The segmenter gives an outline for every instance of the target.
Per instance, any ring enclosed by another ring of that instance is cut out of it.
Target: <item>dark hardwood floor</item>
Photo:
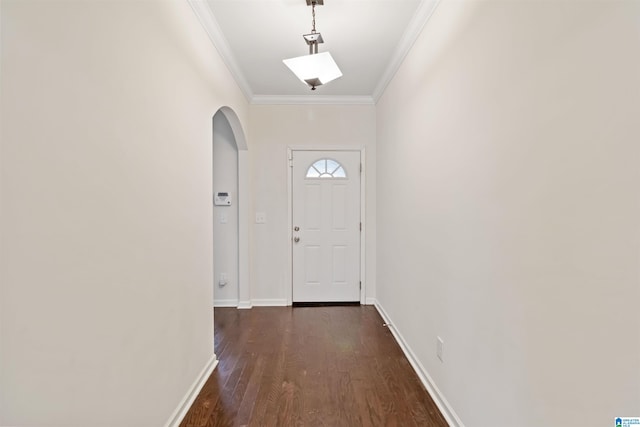
[[[346,306],[342,307],[260,307],[247,310],[215,308],[215,348],[219,363],[182,422],[181,427],[214,426],[422,426],[448,426],[373,306]]]

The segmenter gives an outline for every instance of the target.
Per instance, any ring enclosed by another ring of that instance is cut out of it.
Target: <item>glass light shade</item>
[[[342,74],[329,52],[322,52],[322,53],[306,55],[283,60],[284,64],[288,66],[291,70],[305,85],[316,86],[327,83],[342,76]]]

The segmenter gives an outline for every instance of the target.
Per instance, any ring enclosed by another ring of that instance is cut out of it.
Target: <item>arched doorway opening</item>
[[[244,132],[237,116],[231,108],[225,106],[219,109],[213,117],[213,191],[214,207],[213,212],[214,254],[214,306],[234,306],[240,308],[252,308],[249,289],[249,263],[248,220],[249,216],[248,173],[248,148]],[[226,192],[227,200],[223,200]]]

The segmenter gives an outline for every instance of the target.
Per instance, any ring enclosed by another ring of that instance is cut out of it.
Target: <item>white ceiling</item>
[[[325,42],[318,47],[320,52],[329,51],[342,71],[343,76],[312,92],[307,86],[300,82],[283,63],[283,59],[308,54],[308,49],[302,35],[311,32],[311,9],[304,0],[188,0],[249,101],[256,103],[285,102],[320,103],[324,102],[373,103],[381,94],[436,6],[439,0],[325,0],[324,6],[316,6],[316,30],[321,33]]]

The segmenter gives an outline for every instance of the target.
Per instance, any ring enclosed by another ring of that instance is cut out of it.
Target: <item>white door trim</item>
[[[287,222],[288,226],[287,230],[288,248],[288,276],[286,293],[286,301],[288,306],[292,305],[293,283],[293,266],[292,262],[293,256],[293,222],[292,211],[293,205],[292,178],[292,151],[356,151],[360,152],[361,169],[360,184],[360,223],[363,225],[360,233],[360,276],[361,280],[360,299],[360,303],[364,305],[366,302],[366,267],[365,269],[366,255],[365,251],[366,245],[366,225],[365,221],[366,199],[366,166],[365,162],[366,158],[365,146],[307,146],[291,145],[287,147],[287,182],[288,204],[287,214],[288,218]]]

